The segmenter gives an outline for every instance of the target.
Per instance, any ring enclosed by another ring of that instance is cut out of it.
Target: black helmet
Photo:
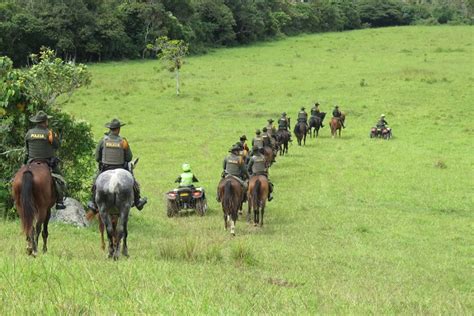
[[[305,107],[301,107],[301,111],[304,111],[305,109]]]
[[[268,129],[265,127],[263,127],[262,130],[263,132],[267,132]]]
[[[257,135],[260,135],[261,133],[260,129],[257,129],[256,132]]]
[[[246,135],[242,135],[240,138],[241,141],[247,140],[247,139]]]

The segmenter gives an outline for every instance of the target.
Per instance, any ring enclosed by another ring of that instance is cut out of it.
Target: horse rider
[[[56,151],[60,145],[60,141],[58,135],[48,128],[49,125],[48,120],[53,117],[48,115],[43,111],[38,111],[37,114],[29,118],[30,122],[35,123],[36,126],[28,130],[25,137],[26,152],[25,163],[28,164],[35,161],[43,161],[47,163],[51,170],[53,181],[55,186],[56,196],[56,209],[65,209],[64,201],[64,194],[66,187],[65,181],[62,177],[59,165],[60,160],[56,155]]]
[[[88,206],[92,211],[97,211],[97,208],[95,204],[95,180],[99,174],[105,171],[121,168],[133,172],[129,169],[128,164],[132,159],[133,155],[128,142],[127,139],[123,138],[119,135],[122,126],[127,124],[121,123],[118,119],[114,119],[105,125],[105,127],[109,128],[109,132],[100,140],[96,148],[95,158],[99,165],[99,170],[94,180],[94,184],[92,190],[92,200],[88,202]],[[134,184],[133,188],[134,192],[134,205],[138,210],[142,210],[144,206],[147,202],[147,198],[140,198],[140,187],[134,176]]]
[[[268,201],[271,201],[273,198],[272,194],[273,190],[273,185],[268,176],[268,169],[263,152],[263,148],[259,148],[255,147],[253,149],[254,155],[251,157],[247,166],[248,171],[251,176],[258,175],[263,175],[267,178],[269,185],[269,190]]]
[[[267,120],[268,123],[266,127],[269,135],[273,137],[274,137],[276,133],[276,129],[273,124],[274,120],[270,118],[270,119]]]
[[[307,120],[308,120],[308,115],[306,111],[305,112],[305,107],[301,107],[300,111],[298,113],[297,117],[297,121],[298,123],[303,122],[306,124],[308,130],[308,128],[309,128]]]
[[[222,178],[232,177],[236,179],[241,185],[243,189],[244,193],[244,201],[246,201],[246,194],[248,186],[247,182],[244,180],[250,178],[247,169],[245,168],[245,164],[241,156],[239,156],[240,146],[235,145],[229,150],[230,154],[223,160],[223,167]],[[219,189],[217,195],[217,201],[220,202]]]
[[[311,109],[311,117],[319,117],[319,116],[321,112],[319,106],[320,105],[317,101]],[[324,126],[322,123],[322,119],[321,121],[321,128],[325,127]]]
[[[264,144],[263,145],[263,140],[260,129],[257,129],[255,133],[256,134],[254,138],[252,140],[252,149],[255,147],[259,148],[263,148]],[[253,154],[253,149],[249,154],[250,158]]]
[[[287,118],[287,113],[285,112],[284,111],[281,115],[281,117],[278,122],[278,129],[281,130],[287,130],[289,135],[289,139],[290,143],[292,141],[291,138],[290,125],[289,118]]]
[[[199,181],[195,176],[191,170],[191,166],[187,163],[184,163],[182,166],[183,173],[174,181],[177,183],[179,183],[179,187],[190,187],[190,188],[194,187],[193,183],[195,182],[199,182]]]
[[[385,119],[385,115],[383,114],[381,114],[380,118],[376,125],[377,128],[381,129],[385,129],[388,124],[388,123]]]
[[[248,146],[246,142],[247,140],[247,139],[246,135],[242,135],[240,138],[238,143],[237,143],[240,147],[240,152],[239,154],[243,157],[245,161],[249,158],[248,157],[250,151]]]
[[[333,111],[333,117],[337,118],[341,124],[343,128],[345,128],[343,120],[341,119],[342,115],[342,113],[339,109],[339,107],[340,106],[336,105]]]

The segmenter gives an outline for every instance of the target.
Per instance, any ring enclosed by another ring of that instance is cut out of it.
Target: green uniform
[[[285,117],[281,117],[278,122],[279,129],[282,130],[287,130],[289,127],[289,123],[287,118]]]
[[[314,106],[311,110],[311,116],[316,117],[317,117],[320,112],[319,108],[315,106],[315,108]]]
[[[388,122],[386,120],[385,122],[385,118],[384,120],[383,118],[379,120],[376,125],[377,128],[382,128],[382,129],[386,127],[387,124],[388,126]]]
[[[42,126],[38,125],[27,131],[25,138],[26,149],[27,153],[27,163],[30,163],[35,160],[42,160],[46,161],[52,170],[57,197],[57,202],[62,203],[66,187],[65,181],[62,177],[58,161],[54,161],[56,157],[55,152],[59,148],[60,144],[58,136],[51,130]]]
[[[244,163],[241,157],[232,153],[224,159],[223,164],[223,168],[224,170],[226,175],[232,175],[241,179],[248,178],[248,173],[244,166]]]
[[[262,148],[264,146],[263,141],[262,135],[261,137],[260,135],[253,138],[252,143],[252,147],[253,147],[257,146],[255,147]]]
[[[248,164],[247,168],[249,173],[253,175],[258,174],[267,174],[267,164],[265,160],[265,157],[259,153],[251,157]]]
[[[97,162],[101,163],[103,168],[123,166],[126,162],[130,162],[132,160],[133,156],[132,152],[128,143],[126,139],[112,133],[107,133],[99,142],[97,146],[95,154],[95,158]]]
[[[298,122],[304,122],[306,123],[308,118],[308,114],[303,110],[301,110],[298,114],[297,118]]]

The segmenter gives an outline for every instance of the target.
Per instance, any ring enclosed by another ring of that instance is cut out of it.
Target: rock
[[[57,210],[53,208],[52,211],[51,221],[55,221],[64,223],[71,224],[78,227],[85,227],[89,226],[89,222],[87,220],[85,216],[85,211],[81,203],[74,199],[67,197],[64,202],[66,208],[62,210]]]

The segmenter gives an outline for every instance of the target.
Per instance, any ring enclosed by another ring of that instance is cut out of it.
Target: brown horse
[[[290,134],[289,133],[287,130],[280,130],[277,132],[277,136],[279,140],[279,150],[280,156],[285,155],[283,154],[288,154],[288,146]]]
[[[269,185],[267,177],[264,175],[254,175],[249,179],[248,196],[249,197],[248,206],[247,221],[250,222],[250,215],[252,208],[254,215],[254,225],[257,226],[258,225],[263,226],[263,218],[265,206],[269,191]]]
[[[330,124],[331,134],[333,138],[336,136],[338,130],[339,137],[341,137],[341,133],[342,127],[341,120],[343,124],[345,121],[345,115],[346,114],[342,113],[340,118],[334,117],[331,120]]]
[[[43,253],[47,252],[48,224],[51,214],[51,208],[55,204],[56,198],[53,181],[48,164],[42,161],[33,161],[31,164],[23,166],[16,173],[13,181],[12,190],[14,200],[21,222],[23,231],[26,235],[28,244],[27,247],[27,254],[36,257],[37,254],[39,234],[42,233],[43,243]]]
[[[308,130],[308,128],[305,122],[298,122],[295,126],[294,130],[294,134],[296,135],[299,147],[300,145],[301,147],[301,142],[303,139],[303,143],[305,146],[306,137]]]
[[[263,147],[264,151],[264,155],[267,166],[268,167],[270,167],[272,165],[274,158],[274,153],[272,148],[268,146],[265,146]]]
[[[228,222],[230,222],[230,233],[235,237],[235,223],[238,217],[238,211],[242,204],[243,197],[244,193],[241,185],[238,180],[232,176],[228,176],[221,180],[218,186],[218,191],[221,198],[222,207],[224,215],[224,226],[227,231],[228,226]]]

